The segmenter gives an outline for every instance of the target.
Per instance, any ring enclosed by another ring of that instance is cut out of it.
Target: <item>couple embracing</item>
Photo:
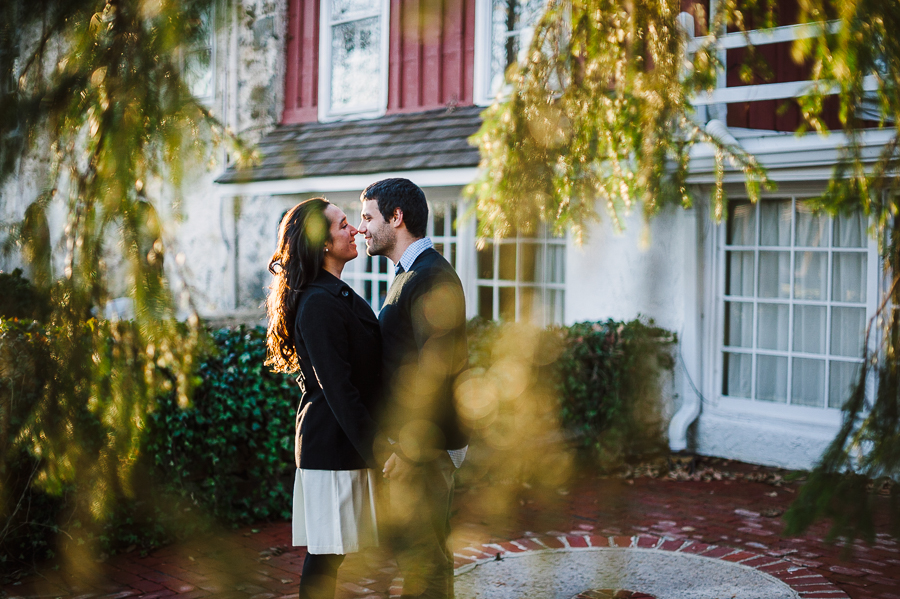
[[[293,545],[308,547],[300,582],[299,599],[333,599],[338,569],[346,554],[379,544],[379,533],[388,540],[404,578],[402,598],[453,598],[453,557],[448,547],[450,508],[453,490],[453,473],[465,457],[467,437],[457,417],[453,395],[454,380],[468,366],[464,298],[461,282],[450,264],[436,251],[426,233],[428,210],[424,192],[409,180],[397,178],[378,181],[361,192],[361,223],[356,229],[338,207],[321,198],[308,199],[288,211],[280,224],[277,247],[268,267],[273,276],[268,299],[268,361],[277,371],[297,373],[302,395],[296,421]],[[364,234],[369,256],[387,256],[395,265],[396,273],[378,318],[366,302],[340,279],[344,265],[358,256],[355,235]],[[377,469],[387,481],[388,506],[376,501]]]

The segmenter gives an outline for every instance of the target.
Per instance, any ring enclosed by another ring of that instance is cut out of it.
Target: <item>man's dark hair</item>
[[[371,200],[377,201],[378,209],[385,220],[389,221],[396,207],[403,212],[403,220],[410,234],[417,238],[425,237],[427,228],[428,208],[424,192],[417,185],[405,178],[390,178],[375,182],[367,187],[361,194],[362,201]]]

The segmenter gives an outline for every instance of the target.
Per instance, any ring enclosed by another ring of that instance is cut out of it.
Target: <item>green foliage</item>
[[[42,294],[26,279],[22,275],[22,269],[16,269],[11,273],[0,272],[0,317],[36,320],[44,320],[49,312],[49,298]]]
[[[476,316],[467,322],[467,332],[469,359],[470,367],[485,369],[491,366],[493,348],[501,331],[502,325],[495,321]]]
[[[696,91],[714,87],[716,63],[715,34],[692,56],[690,68],[686,70],[685,36],[676,20],[682,5],[679,0],[625,3],[618,0],[553,0],[539,22],[523,65],[512,65],[506,77],[513,87],[508,99],[496,101],[484,114],[483,128],[470,139],[481,151],[480,175],[466,190],[476,198],[482,236],[507,235],[514,230],[535,231],[539,222],[549,223],[558,233],[571,228],[580,241],[588,224],[603,210],[619,229],[620,215],[640,206],[648,218],[665,205],[691,206],[693,200],[686,184],[689,151],[697,142],[709,142],[717,148],[716,192],[713,196],[717,215],[724,214],[723,176],[725,160],[744,171],[748,192],[754,200],[767,177],[754,158],[737,147],[720,142],[695,123],[690,99]],[[725,30],[723,20],[713,31]]]
[[[210,349],[200,357],[199,378],[190,406],[182,406],[173,391],[160,397],[147,418],[135,461],[104,513],[97,515],[86,502],[91,496],[77,480],[50,491],[36,483],[44,464],[29,445],[13,445],[10,433],[36,415],[44,376],[34,377],[52,364],[46,332],[36,323],[0,319],[0,407],[3,411],[0,445],[5,457],[0,468],[0,505],[5,523],[0,532],[0,565],[6,567],[49,556],[71,545],[91,545],[107,554],[131,546],[146,549],[218,524],[233,524],[289,517],[294,468],[293,455],[294,414],[301,394],[292,378],[271,372],[265,366],[265,329],[258,328],[213,331]],[[96,423],[80,435],[81,442],[96,444],[108,433]],[[82,416],[90,424],[90,412]]]
[[[555,366],[562,421],[567,428],[577,432],[582,446],[593,451],[602,463],[617,463],[624,457],[658,452],[665,450],[660,381],[661,371],[673,369],[674,364],[670,348],[675,342],[674,334],[639,320],[620,322],[609,320],[605,322],[576,324],[561,330],[564,348]]]
[[[47,326],[39,333],[42,362],[25,360],[9,381],[27,381],[33,397],[21,418],[13,419],[10,409],[0,415],[4,432],[0,469],[8,469],[22,455],[35,462],[32,484],[47,493],[66,497],[75,522],[101,522],[113,516],[125,498],[136,495],[134,469],[138,466],[142,433],[159,396],[169,393],[183,407],[190,398],[202,332],[188,296],[174,298],[166,275],[180,272],[175,260],[164,268],[167,246],[162,215],[177,215],[185,171],[206,164],[213,143],[226,137],[221,126],[191,94],[181,72],[184,57],[203,34],[203,14],[214,0],[116,0],[49,0],[36,4],[22,0],[10,0],[0,6],[0,190],[19,165],[34,166],[42,193],[26,210],[21,221],[3,228],[10,233],[3,241],[3,250],[18,250],[31,268],[37,297],[49,298],[49,308],[39,314]],[[123,295],[131,300],[134,316],[130,321],[109,321],[102,317],[110,300]],[[66,223],[59,239],[52,238],[46,216],[51,207],[62,208]],[[17,345],[7,337],[0,353],[11,353]],[[65,248],[60,260],[50,260],[55,248]],[[5,400],[19,401],[12,392]]]
[[[578,323],[567,327],[551,327],[535,338],[540,347],[535,353],[548,355],[548,359],[540,361],[538,378],[547,378],[551,383],[562,426],[577,440],[578,445],[606,466],[617,465],[625,457],[665,450],[663,422],[661,414],[661,373],[674,367],[671,346],[676,342],[673,334],[650,323],[635,320],[627,322],[610,321]],[[497,342],[511,326],[475,318],[468,323],[470,364],[477,369],[488,369],[502,357],[497,355]]]
[[[56,530],[56,515],[64,502],[59,497],[55,498],[32,488],[41,466],[40,459],[14,442],[25,422],[32,418],[35,407],[39,403],[43,377],[36,377],[34,373],[46,373],[52,365],[48,342],[41,326],[33,321],[20,321],[7,318],[7,313],[0,316],[0,457],[0,523],[0,569],[5,569],[10,560],[25,560],[34,554],[43,555],[52,547]],[[7,298],[29,294],[27,285],[15,285],[15,294],[5,294],[4,310],[11,308],[13,313],[18,309],[16,301],[9,302]]]
[[[213,333],[216,350],[201,362],[199,373],[202,381],[195,390],[191,406],[184,410],[173,395],[163,398],[149,420],[144,452],[152,458],[156,471],[168,487],[184,497],[190,497],[206,512],[225,522],[234,523],[289,517],[294,469],[294,417],[301,393],[292,377],[272,372],[265,366],[266,349],[264,328],[241,328],[233,330],[223,329]]]

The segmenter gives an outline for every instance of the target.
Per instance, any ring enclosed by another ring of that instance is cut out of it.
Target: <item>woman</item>
[[[308,546],[300,583],[299,599],[333,599],[338,568],[347,554],[377,544],[373,469],[379,466],[372,449],[379,431],[373,416],[381,394],[381,342],[378,321],[368,304],[339,278],[345,264],[359,254],[354,239],[358,232],[347,220],[345,213],[321,197],[296,204],[283,218],[279,230],[277,248],[268,266],[273,278],[267,302],[269,324],[267,337],[268,361],[279,372],[299,372],[298,382],[303,392],[296,420],[295,454],[296,466],[293,509],[293,544]]]

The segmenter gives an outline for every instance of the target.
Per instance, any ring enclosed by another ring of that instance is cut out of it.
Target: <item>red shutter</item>
[[[285,69],[285,104],[282,122],[286,124],[317,121],[318,115],[318,68],[319,0],[289,0]]]

